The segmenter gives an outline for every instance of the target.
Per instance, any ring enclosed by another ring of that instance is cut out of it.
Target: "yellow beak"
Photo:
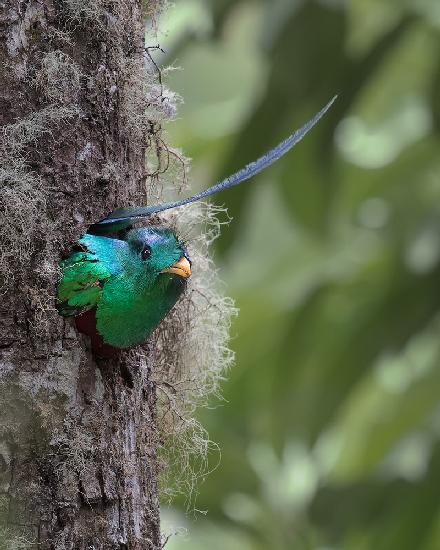
[[[161,273],[171,273],[176,274],[184,278],[190,277],[191,273],[191,267],[188,259],[182,256],[177,262],[168,268],[161,271]]]

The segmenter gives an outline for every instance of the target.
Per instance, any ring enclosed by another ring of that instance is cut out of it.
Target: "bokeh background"
[[[200,411],[201,420],[221,449],[221,464],[200,484],[196,506],[201,512],[186,513],[183,500],[164,510],[163,529],[183,531],[167,543],[168,550],[440,550],[440,3],[436,0],[210,0],[178,0],[162,21],[160,42],[166,53],[161,62],[177,67],[166,75],[168,87],[184,96],[177,120],[168,126],[169,140],[193,159],[191,177],[194,188],[207,186],[259,156],[307,120],[337,92],[340,98],[329,113],[295,150],[258,178],[213,199],[226,205],[234,221],[223,232],[217,247],[217,264],[228,289],[241,311],[233,326],[236,365],[223,387],[225,402],[212,402],[213,408]]]

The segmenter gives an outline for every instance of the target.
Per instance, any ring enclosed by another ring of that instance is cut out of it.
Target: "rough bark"
[[[144,46],[143,6],[141,0],[7,0],[0,3],[0,119],[4,128],[2,151],[2,224],[8,226],[2,237],[2,274],[4,292],[1,299],[0,339],[0,548],[79,549],[131,548],[151,549],[160,548],[155,416],[155,390],[150,378],[152,349],[130,352],[115,360],[95,360],[88,349],[87,339],[76,332],[72,323],[56,314],[54,303],[57,262],[89,225],[116,207],[139,201],[145,185],[144,158],[146,138],[158,128],[144,120],[143,76]],[[7,197],[23,200],[11,207]]]

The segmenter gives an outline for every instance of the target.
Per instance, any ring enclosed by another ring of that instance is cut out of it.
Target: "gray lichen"
[[[1,129],[0,140],[0,186],[2,191],[0,195],[0,240],[2,244],[0,255],[0,272],[1,282],[5,289],[11,280],[12,273],[17,274],[33,252],[33,244],[37,233],[47,231],[47,226],[45,213],[48,191],[40,176],[31,169],[26,154],[26,148],[31,144],[35,144],[44,134],[49,134],[59,125],[78,116],[79,112],[76,107],[50,105],[33,113],[13,124],[7,125]]]
[[[162,455],[167,464],[162,477],[163,496],[172,497],[176,492],[184,494],[189,506],[193,505],[198,483],[208,472],[212,466],[208,462],[208,453],[219,448],[209,438],[209,434],[195,417],[196,408],[208,405],[212,400],[221,398],[220,385],[234,361],[234,355],[229,346],[231,318],[238,313],[232,300],[224,295],[224,290],[212,257],[210,248],[219,235],[221,227],[220,216],[225,210],[206,203],[194,203],[167,214],[166,220],[186,242],[194,267],[194,272],[187,292],[171,313],[156,331],[155,338],[157,356],[154,375],[158,390],[160,426],[164,443]]]
[[[49,102],[67,105],[77,104],[81,83],[81,71],[75,62],[66,53],[56,50],[48,53],[44,56],[35,77],[35,87],[46,97]]]

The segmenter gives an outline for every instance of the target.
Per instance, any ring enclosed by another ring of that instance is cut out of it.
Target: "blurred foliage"
[[[184,68],[168,72],[167,84],[184,98],[179,117],[169,128],[171,140],[193,158],[192,187],[205,187],[257,157],[309,118],[335,93],[341,94],[334,108],[294,151],[254,181],[216,197],[235,218],[220,240],[217,260],[222,276],[241,311],[233,328],[237,364],[224,386],[225,403],[201,412],[203,423],[222,450],[221,464],[201,485],[196,507],[208,512],[193,522],[178,505],[164,512],[164,530],[186,525],[189,534],[171,538],[168,550],[270,550],[436,550],[440,548],[440,400],[440,5],[438,0],[252,0],[179,0],[161,25],[169,32],[160,40],[167,54],[162,63]]]

